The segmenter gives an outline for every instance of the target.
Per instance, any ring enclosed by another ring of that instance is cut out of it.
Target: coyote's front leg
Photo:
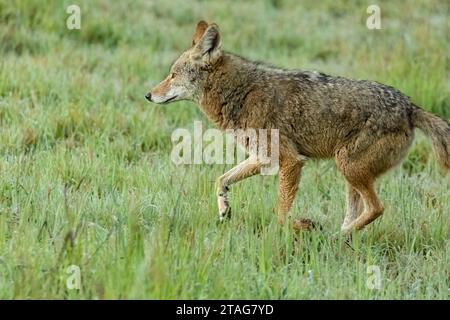
[[[217,194],[219,213],[219,217],[222,221],[226,216],[230,214],[230,209],[228,197],[228,187],[232,184],[239,181],[259,173],[261,168],[261,163],[256,156],[251,156],[221,176],[217,180]]]
[[[289,214],[295,196],[298,189],[303,162],[297,160],[291,159],[285,159],[280,163],[279,176],[278,206],[277,219],[278,223],[284,224],[286,216]]]

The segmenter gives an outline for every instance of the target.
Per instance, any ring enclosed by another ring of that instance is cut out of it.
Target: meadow
[[[383,217],[353,237],[349,245],[338,235],[345,211],[345,184],[333,161],[310,161],[305,167],[292,214],[318,221],[324,229],[298,234],[277,224],[273,211],[276,205],[277,183],[276,176],[255,176],[231,187],[232,219],[219,224],[214,187],[216,178],[231,165],[175,165],[170,161],[171,133],[177,128],[191,128],[195,119],[211,126],[195,104],[181,101],[163,107],[148,103],[144,97],[150,87],[165,77],[172,62],[189,46],[197,20],[215,21],[221,29],[222,45],[228,51],[283,67],[317,71],[354,78],[375,80],[396,87],[428,111],[450,120],[449,1],[380,1],[382,30],[369,30],[366,25],[368,1],[306,1],[284,0],[260,1],[136,1],[76,0],[64,1],[0,0],[0,299],[337,299],[449,299],[450,287],[450,180],[436,165],[429,142],[419,131],[406,161],[380,179],[377,187],[386,209]],[[81,30],[68,30],[66,8],[73,3],[81,8]],[[379,269],[380,287],[368,286],[373,276],[372,265]],[[80,287],[66,285],[79,270]]]

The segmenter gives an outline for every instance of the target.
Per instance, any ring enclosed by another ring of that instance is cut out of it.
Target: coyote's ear
[[[201,38],[195,46],[195,52],[198,58],[206,59],[210,60],[208,61],[214,60],[217,56],[218,49],[220,48],[220,37],[219,30],[217,24],[213,23],[214,24],[209,25]]]
[[[195,46],[199,41],[201,39],[205,32],[208,27],[208,23],[206,21],[202,20],[198,22],[197,26],[192,39],[192,46]]]

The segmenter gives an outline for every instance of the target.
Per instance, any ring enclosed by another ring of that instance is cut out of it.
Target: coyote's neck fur
[[[224,51],[221,57],[212,67],[203,91],[198,101],[204,114],[221,129],[232,128],[238,128],[245,129],[251,125],[244,120],[250,111],[243,107],[248,103],[251,103],[252,95],[251,93],[260,86],[262,82],[266,79],[268,74],[274,76],[278,73],[286,73],[286,71],[281,69],[277,69],[258,62],[253,62],[239,56]],[[255,103],[254,107],[259,108],[259,112],[265,112],[264,108],[259,100],[257,104]],[[253,108],[253,112],[258,111]]]

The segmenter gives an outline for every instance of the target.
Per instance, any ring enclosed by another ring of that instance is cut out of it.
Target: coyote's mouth
[[[178,97],[178,95],[174,95],[176,96],[173,96],[170,98],[164,101],[163,104],[169,103],[171,101]]]

